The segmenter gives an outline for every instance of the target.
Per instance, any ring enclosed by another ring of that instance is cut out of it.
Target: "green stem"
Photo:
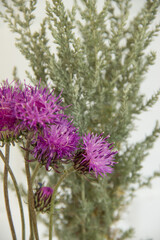
[[[75,170],[73,169],[75,168],[71,167],[69,169],[65,171],[63,175],[62,174],[59,180],[56,185],[55,184],[54,190],[51,201],[50,214],[49,212],[50,217],[49,228],[49,240],[52,240],[53,223],[54,205],[55,206],[54,204],[58,188],[64,179],[65,178],[72,172]]]
[[[4,196],[6,209],[9,223],[12,236],[13,240],[17,240],[16,235],[13,223],[10,207],[9,201],[8,188],[8,169],[6,165],[5,164],[4,171],[4,179],[3,177],[4,181],[3,183],[4,189]],[[9,163],[9,159],[10,147],[9,143],[6,143],[5,148],[5,161],[8,165]]]
[[[32,184],[41,166],[40,163],[37,163],[37,164],[33,172],[33,173],[31,178]]]
[[[34,199],[32,187],[32,181],[30,171],[29,164],[28,159],[29,161],[29,152],[28,150],[26,151],[25,162],[25,167],[27,179],[28,187],[28,197],[29,213],[30,229],[31,232],[29,233],[31,234],[30,239],[33,239],[33,230],[34,228],[34,233],[36,240],[39,240],[38,230],[37,226],[37,222],[36,215],[34,207]],[[28,140],[26,145],[26,149],[28,149],[29,149],[30,143],[30,141]]]
[[[81,181],[81,193],[82,203],[85,204],[85,185],[84,178],[82,178]],[[85,240],[85,231],[86,233],[85,228],[85,215],[83,214],[82,229],[82,236],[83,240]]]
[[[25,240],[25,221],[23,207],[20,193],[18,185],[15,177],[13,173],[13,172],[10,167],[6,161],[6,160],[2,152],[0,150],[0,156],[4,163],[12,179],[16,192],[18,200],[20,211],[21,218],[22,230],[22,240]]]
[[[36,216],[35,215],[34,209],[33,194],[31,180],[30,172],[29,165],[29,164],[26,160],[25,163],[25,167],[27,179],[28,187],[28,204],[29,214],[30,230],[30,240],[34,239],[33,234],[33,227],[34,229],[36,239],[37,240],[39,239],[36,233],[38,232],[35,229],[36,229],[35,220]]]
[[[29,190],[29,186],[28,188],[28,207],[29,217],[30,231],[30,238],[28,239],[33,240],[34,239],[33,228],[32,220],[32,216],[30,204]],[[26,162],[25,165],[25,170],[27,167],[26,166]],[[26,176],[27,174],[27,169],[26,171]],[[27,178],[27,183],[28,181],[28,176]]]

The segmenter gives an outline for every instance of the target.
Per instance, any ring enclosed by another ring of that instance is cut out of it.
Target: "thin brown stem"
[[[82,178],[81,181],[81,193],[82,203],[85,204],[85,185],[84,178]],[[82,225],[82,239],[85,240],[85,231],[86,233],[85,228],[85,215],[83,214],[82,220],[83,218]]]
[[[63,180],[72,172],[75,170],[73,169],[75,168],[71,167],[69,169],[65,171],[63,175],[61,175],[61,176],[57,183],[54,187],[54,190],[51,201],[50,214],[49,212],[50,216],[49,229],[49,240],[52,240],[53,223],[53,216],[54,212],[55,204],[54,204],[57,192],[58,189]]]
[[[32,184],[41,166],[40,163],[36,163],[38,164],[36,165],[31,178]]]
[[[5,157],[1,151],[0,152],[0,156],[4,163],[12,179],[16,192],[18,200],[20,211],[21,218],[22,230],[22,240],[25,240],[25,221],[23,207],[20,193],[18,185],[15,177],[12,170],[6,161]]]
[[[5,164],[4,171],[3,183],[4,191],[4,196],[6,209],[9,223],[12,236],[13,240],[17,240],[16,235],[14,227],[11,213],[9,200],[8,187],[8,169],[6,165]],[[9,165],[9,159],[10,147],[9,143],[6,143],[5,146],[5,160],[8,165]]]
[[[30,239],[33,239],[33,231],[34,229],[34,233],[36,240],[39,240],[38,230],[37,226],[37,222],[36,215],[34,207],[34,199],[32,187],[32,181],[30,171],[29,164],[28,159],[29,161],[29,152],[28,150],[26,151],[25,162],[25,167],[27,179],[28,187],[28,196],[29,212],[30,228],[31,234]],[[28,149],[29,149],[30,144],[30,140],[28,140],[26,144],[26,149]],[[33,227],[32,229],[32,225],[33,223]]]

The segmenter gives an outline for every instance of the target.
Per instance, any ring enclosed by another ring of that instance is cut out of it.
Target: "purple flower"
[[[13,130],[17,119],[15,113],[15,105],[19,103],[23,99],[22,92],[17,84],[14,87],[9,84],[7,80],[5,83],[1,84],[2,85],[0,89],[0,120],[1,118],[0,125],[0,131],[3,129],[9,130]]]
[[[34,140],[33,143],[35,146],[32,152],[35,158],[44,165],[46,165],[46,170],[48,170],[50,165],[51,166],[55,169],[59,167],[57,165],[59,161],[57,160],[62,160],[62,158],[71,158],[73,152],[78,149],[77,148],[79,141],[80,138],[77,132],[77,129],[73,126],[71,122],[70,122],[65,119],[61,119],[61,120],[60,124],[52,125],[49,127],[44,129],[43,133],[42,135],[38,135],[37,139]]]
[[[13,101],[9,103],[10,102],[4,102],[0,100],[0,120],[1,118],[0,123],[0,131],[5,130],[13,130],[15,124],[17,119],[16,119],[14,111],[14,105]]]
[[[114,162],[114,155],[118,152],[116,151],[112,151],[113,147],[113,143],[109,144],[106,140],[110,137],[108,135],[105,139],[101,138],[102,134],[98,136],[93,134],[89,134],[82,137],[83,141],[82,149],[76,154],[73,161],[74,161],[74,166],[79,172],[84,173],[94,173],[96,177],[99,175],[103,176],[103,174],[106,175],[106,173],[112,173],[113,170],[112,167],[116,162]]]
[[[18,123],[15,110],[15,106],[22,102],[24,97],[23,94],[22,90],[20,89],[20,85],[16,84],[14,85],[16,86],[12,86],[6,81],[5,83],[1,84],[0,93],[0,139],[2,139],[4,135],[9,136],[11,132],[15,132],[11,135],[15,134],[14,135],[18,133],[18,129],[17,131],[14,131]]]
[[[48,212],[50,209],[52,195],[54,190],[52,188],[48,187],[41,187],[39,188],[38,188],[34,194],[34,206],[36,210],[37,211],[44,212]]]
[[[51,92],[46,88],[43,89],[37,86],[34,87],[26,85],[24,89],[24,101],[20,104],[16,105],[16,117],[21,121],[20,126],[20,128],[24,129],[26,128],[30,130],[31,129],[43,128],[46,127],[46,124],[53,124],[58,123],[60,118],[65,117],[67,116],[63,114],[63,110],[67,107],[62,107],[60,104],[62,100],[60,100],[61,93],[57,98],[55,94],[53,97],[52,92]]]

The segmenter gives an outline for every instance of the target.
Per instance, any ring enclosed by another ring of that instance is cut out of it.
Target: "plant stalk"
[[[37,226],[37,222],[36,215],[34,207],[34,199],[32,187],[32,181],[30,171],[29,164],[28,159],[29,161],[29,152],[28,150],[26,151],[25,162],[25,167],[27,179],[28,187],[28,197],[29,213],[30,229],[30,235],[31,233],[30,239],[33,239],[33,231],[34,229],[34,233],[36,240],[39,240],[38,230]],[[30,140],[27,140],[26,149],[28,149],[29,149],[30,144]]]
[[[62,182],[70,173],[74,171],[74,169],[75,168],[71,167],[69,169],[65,171],[63,175],[62,174],[59,180],[55,186],[54,189],[51,201],[50,214],[49,212],[50,217],[49,228],[49,240],[52,240],[53,224],[53,220],[54,210],[55,204],[54,204],[58,188]]]
[[[85,185],[84,178],[82,178],[81,181],[81,193],[82,203],[85,204]],[[85,231],[86,233],[85,228],[85,215],[83,214],[82,229],[82,236],[83,240],[85,240]]]
[[[25,221],[23,207],[20,193],[18,185],[15,177],[12,170],[6,161],[6,160],[2,152],[0,150],[0,156],[4,163],[12,179],[16,192],[18,200],[20,211],[21,218],[22,230],[22,240],[25,240]]]
[[[12,239],[15,240],[17,239],[14,227],[11,213],[9,200],[8,187],[8,170],[7,165],[5,165],[4,170],[3,184],[4,190],[4,197],[6,209],[7,214],[9,223],[12,236]],[[10,147],[9,143],[6,143],[5,146],[5,161],[9,166],[9,161]]]
[[[31,178],[32,184],[41,166],[40,163],[36,163],[38,164],[36,165],[32,175]]]

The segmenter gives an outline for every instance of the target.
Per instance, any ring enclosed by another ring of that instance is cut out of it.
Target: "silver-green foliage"
[[[27,76],[36,84],[41,77],[43,85],[51,83],[59,94],[62,88],[65,104],[73,104],[67,111],[73,115],[75,123],[79,128],[81,133],[92,131],[99,133],[103,131],[104,135],[111,134],[110,141],[114,141],[119,151],[117,158],[118,163],[113,174],[104,179],[100,178],[94,181],[86,181],[83,177],[72,174],[62,185],[63,193],[59,201],[63,203],[65,207],[58,211],[55,217],[55,231],[59,240],[78,240],[127,239],[132,235],[132,228],[125,232],[117,229],[113,231],[111,227],[115,222],[119,220],[124,209],[132,198],[137,187],[148,185],[154,176],[160,176],[157,172],[152,176],[144,181],[141,177],[139,172],[143,160],[159,135],[160,131],[157,124],[150,135],[141,142],[130,145],[127,142],[129,135],[134,128],[134,121],[136,116],[152,107],[158,99],[160,90],[146,102],[144,95],[140,94],[140,86],[149,68],[153,64],[156,57],[156,52],[144,53],[160,29],[159,23],[150,28],[157,15],[158,8],[160,4],[159,0],[147,0],[144,6],[133,20],[129,20],[132,0],[105,0],[101,11],[97,12],[97,0],[80,0],[75,1],[71,10],[67,10],[62,0],[46,1],[46,15],[37,31],[33,31],[32,26],[36,20],[35,8],[38,0],[12,0],[8,4],[6,0],[2,0],[5,10],[0,16],[8,23],[10,28],[16,34],[16,45],[28,61],[34,75],[34,77],[27,71]],[[55,182],[59,175],[53,174],[49,181]],[[71,188],[71,195],[67,195],[65,189]]]

